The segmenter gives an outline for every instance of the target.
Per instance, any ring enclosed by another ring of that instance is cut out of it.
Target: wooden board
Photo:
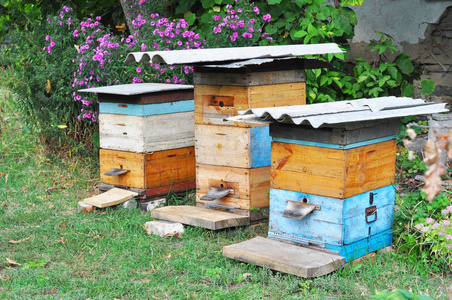
[[[87,203],[100,208],[107,207],[119,204],[125,202],[133,197],[138,196],[138,193],[127,190],[116,188],[114,188],[106,192],[95,196],[84,199],[83,202]]]
[[[225,118],[238,115],[238,111],[253,108],[294,105],[302,105],[306,103],[306,91],[304,82],[290,83],[270,85],[251,86],[247,87],[235,86],[221,86],[199,85],[195,85],[195,124],[231,125],[242,127],[255,127],[249,124],[224,120]]]
[[[194,147],[185,147],[183,148],[160,151],[145,154],[130,152],[104,149],[100,149],[100,166],[101,180],[103,183],[128,187],[148,189],[164,187],[169,188],[174,185],[181,183],[189,183],[195,181],[195,160]],[[131,171],[119,176],[108,176],[102,175],[113,168],[130,170]]]
[[[315,129],[309,126],[298,126],[290,124],[275,122],[270,125],[270,135],[274,138],[292,139],[295,140],[319,143],[332,144],[345,146],[379,138],[397,135],[400,131],[400,123],[399,119],[390,119],[388,120],[383,120],[363,122],[359,122],[360,126],[355,125],[353,127],[348,124],[341,124],[336,127],[317,128]]]
[[[194,111],[194,100],[182,100],[184,101],[169,102],[150,104],[137,104],[123,103],[101,102],[99,104],[99,114],[119,114],[139,116],[146,116],[167,114]]]
[[[270,166],[271,139],[268,133],[268,126],[263,126],[251,128],[244,128],[231,126],[203,125],[195,124],[195,139],[196,159],[197,163],[221,166],[226,166],[244,168],[257,168],[265,166]]]
[[[395,140],[383,142],[345,150],[325,148],[277,142],[272,142],[272,188],[301,192],[342,199],[368,191],[389,185],[394,183],[396,142]]]
[[[259,236],[241,243],[223,247],[223,255],[226,257],[268,268],[277,271],[307,278],[312,278],[328,274],[336,270],[345,264],[345,258],[335,254],[312,249],[286,243],[276,240],[260,237]]]
[[[116,150],[142,153],[194,146],[194,116],[193,112],[184,112],[180,113],[147,116],[144,117],[138,116],[111,114],[99,114],[99,123],[100,147],[104,149]]]
[[[98,94],[98,98],[99,102],[125,103],[136,104],[144,104],[161,103],[177,101],[194,99],[194,94],[192,89],[187,89],[189,90],[169,91],[151,93],[132,95],[103,94],[103,93]]]
[[[211,187],[217,187],[229,189],[234,189],[234,193],[219,200],[221,205],[228,206],[240,209],[260,208],[269,207],[269,201],[268,194],[270,187],[270,167],[252,168],[252,169],[217,166],[201,164],[197,164],[196,169],[196,195],[198,203],[205,203],[208,201],[200,200],[201,197],[207,194]]]
[[[288,83],[305,82],[305,73],[303,69],[289,70],[262,71],[258,72],[249,72],[243,69],[236,72],[231,72],[231,70],[214,70],[217,72],[213,72],[211,68],[203,70],[199,73],[200,68],[196,68],[194,75],[194,85],[214,85],[219,86],[223,85],[238,86],[246,86],[269,85]]]
[[[188,206],[168,206],[166,207],[158,208],[152,211],[151,215],[153,218],[176,222],[208,229],[215,230],[226,228],[249,225],[250,221],[249,217],[239,215],[232,213],[219,211],[200,207]]]
[[[393,185],[350,197],[343,200],[310,194],[277,189],[270,189],[270,211],[269,236],[276,237],[284,236],[292,242],[309,243],[322,247],[326,247],[326,245],[339,246],[350,244],[377,234],[384,231],[392,229],[394,217],[394,210],[395,190]],[[318,206],[321,208],[313,211],[301,220],[290,219],[283,216],[288,200],[298,202],[305,201],[309,204]],[[366,221],[366,209],[370,207],[375,207],[375,214],[369,214]]]

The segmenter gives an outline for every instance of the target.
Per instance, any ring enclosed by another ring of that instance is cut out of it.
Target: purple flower
[[[267,14],[263,16],[264,21],[270,22],[271,18],[271,15],[269,14]]]
[[[451,224],[450,220],[443,220],[442,223],[444,226],[449,226]]]
[[[214,15],[213,17],[214,21],[217,21],[221,19],[221,17],[217,15]]]
[[[141,71],[142,71],[140,67],[137,67],[136,70],[137,73],[141,73]]]
[[[258,7],[254,7],[253,10],[256,14],[260,14],[258,13],[260,12]]]
[[[426,223],[429,224],[434,222],[435,221],[431,218],[429,217],[425,219]]]
[[[49,41],[49,37],[50,38],[48,34],[45,38],[46,41]]]

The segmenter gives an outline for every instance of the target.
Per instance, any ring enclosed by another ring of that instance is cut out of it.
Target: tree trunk
[[[143,15],[140,5],[138,5],[138,1],[134,0],[120,0],[120,1],[124,14],[130,34],[134,34],[137,33],[138,29],[133,27],[132,22],[140,13]],[[145,15],[141,17],[145,18]]]

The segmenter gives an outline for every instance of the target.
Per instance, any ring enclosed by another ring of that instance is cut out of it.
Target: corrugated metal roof
[[[137,83],[135,84],[113,85],[112,86],[98,87],[91,88],[78,90],[78,92],[91,92],[101,94],[109,94],[129,96],[136,95],[169,91],[184,90],[189,90],[195,88],[191,85],[174,84],[156,83]]]
[[[181,50],[162,51],[140,52],[133,52],[128,54],[126,58],[126,62],[146,62],[151,61],[154,63],[176,65],[190,65],[217,62],[238,61],[259,58],[265,58],[288,57],[325,54],[334,53],[340,53],[345,52],[340,49],[338,45],[333,43],[327,43],[323,44],[293,45],[264,46],[246,47],[216,48],[199,49]]]
[[[216,69],[220,68],[229,69],[239,69],[251,66],[255,66],[273,63],[273,62],[290,61],[295,63],[298,62],[302,62],[304,66],[304,69],[310,69],[325,68],[335,70],[342,72],[342,70],[338,69],[331,64],[325,61],[312,58],[284,57],[282,58],[258,58],[241,61],[237,61],[225,63],[212,64],[208,64],[202,65],[202,68],[212,68]]]
[[[228,118],[228,120],[240,121],[248,123],[268,123],[274,121],[299,125],[310,125],[315,128],[324,127],[329,125],[382,119],[399,118],[407,116],[428,114],[435,113],[448,112],[444,103],[438,104],[431,102],[426,102],[425,100],[390,96],[392,97],[384,97],[368,99],[363,99],[306,105],[302,105],[251,109],[239,112],[242,116]]]

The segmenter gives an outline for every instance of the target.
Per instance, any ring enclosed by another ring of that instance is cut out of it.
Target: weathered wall
[[[379,31],[388,34],[394,38],[397,48],[407,54],[415,61],[424,65],[424,73],[421,79],[432,79],[436,85],[436,89],[430,100],[452,103],[452,1],[448,0],[364,0],[362,6],[353,6],[358,18],[358,24],[355,30],[355,36],[352,42],[352,49],[351,58],[362,57],[369,60],[376,58],[376,53],[371,53],[366,44],[371,40],[378,40],[380,35],[374,32]]]

